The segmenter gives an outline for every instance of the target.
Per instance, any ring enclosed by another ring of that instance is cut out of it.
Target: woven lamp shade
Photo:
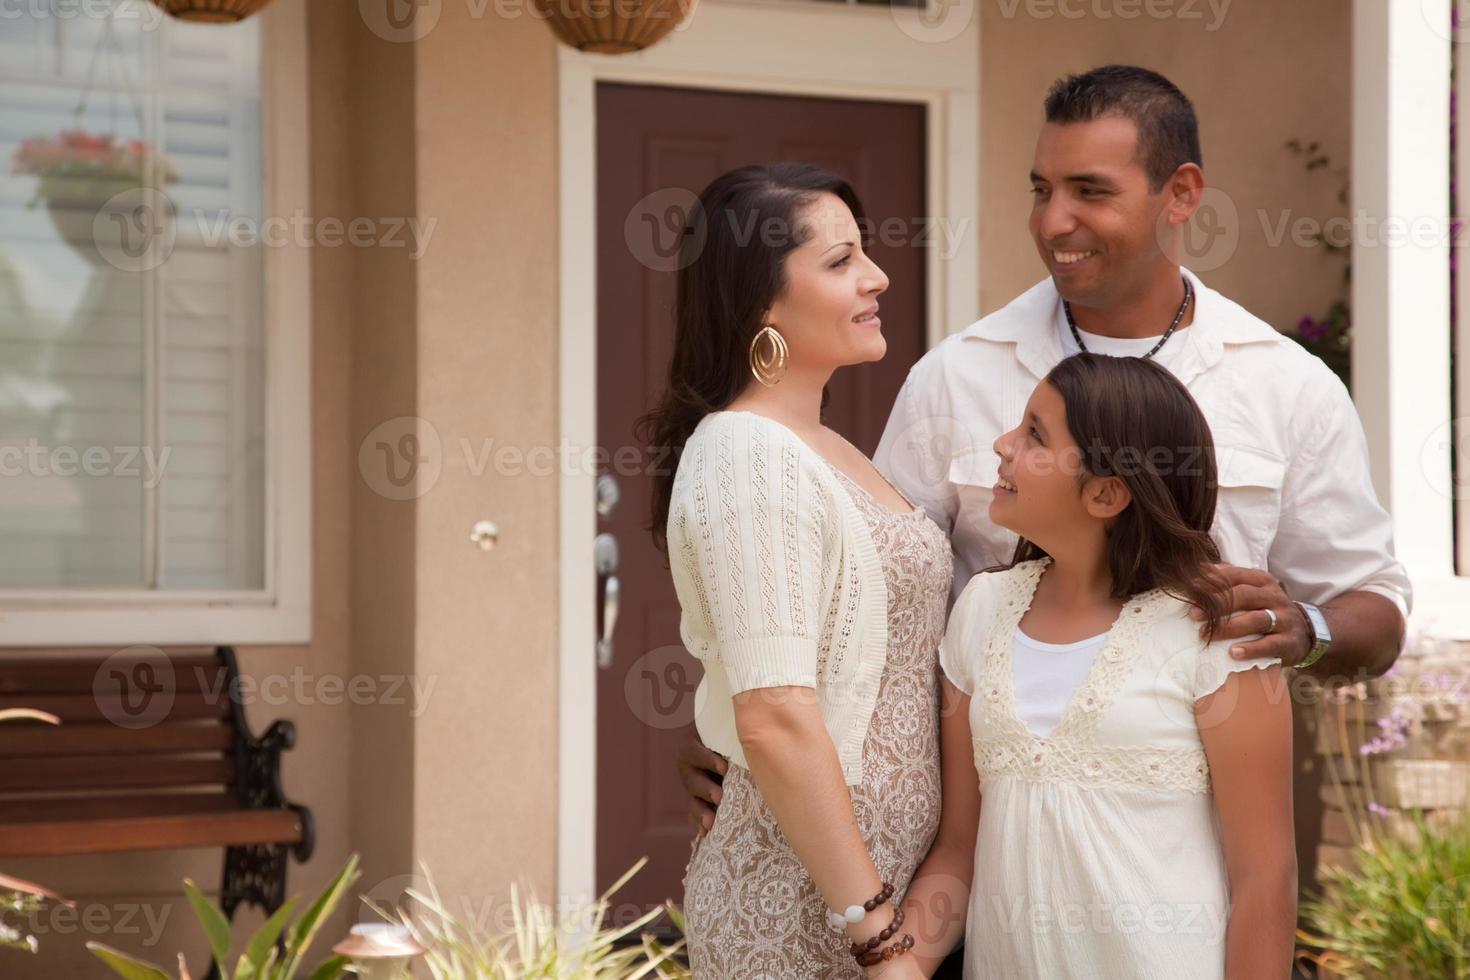
[[[559,40],[582,51],[607,54],[620,54],[634,52],[655,44],[688,17],[697,0],[535,0],[538,12],[544,17]]]
[[[253,15],[268,5],[272,0],[153,0],[154,4],[171,16],[186,21],[214,23],[235,23]]]

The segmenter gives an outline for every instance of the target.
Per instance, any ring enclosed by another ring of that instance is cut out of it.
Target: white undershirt
[[[1046,643],[1029,638],[1019,627],[1014,631],[1012,660],[1016,701],[1019,717],[1033,733],[1040,737],[1046,737],[1058,723],[1075,690],[1084,682],[1096,658],[1105,644],[1108,634],[1104,633],[1074,643],[1060,644]]]
[[[1114,338],[1090,333],[1079,326],[1078,331],[1088,352],[1117,357],[1142,357],[1158,344],[1163,334],[1145,338],[1129,339]],[[1153,359],[1164,366],[1170,365],[1184,346],[1183,332],[1187,327],[1177,328]],[[1070,356],[1080,351],[1059,303],[1055,321],[1065,355]]]

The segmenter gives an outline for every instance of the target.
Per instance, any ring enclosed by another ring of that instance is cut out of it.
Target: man
[[[1220,486],[1214,533],[1232,589],[1233,614],[1217,639],[1265,634],[1231,649],[1238,657],[1273,657],[1319,676],[1380,675],[1394,663],[1402,644],[1412,593],[1404,568],[1393,556],[1391,522],[1372,490],[1363,429],[1346,389],[1322,362],[1179,266],[1183,229],[1200,203],[1204,182],[1196,116],[1188,99],[1167,79],[1143,68],[1108,66],[1057,81],[1050,91],[1033,161],[1031,235],[1050,276],[1005,307],[938,345],[911,368],[873,461],[888,479],[949,532],[956,557],[955,596],[975,572],[1010,559],[1016,537],[988,520],[988,507],[999,470],[993,441],[1017,422],[1033,389],[1056,362],[1079,351],[1153,358],[1187,385],[1209,421],[1216,444]],[[696,821],[711,826],[724,761],[695,742],[682,751],[679,762]],[[1172,464],[1189,465],[1188,447],[1164,447]]]

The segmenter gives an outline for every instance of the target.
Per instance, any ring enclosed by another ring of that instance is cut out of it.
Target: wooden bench
[[[0,858],[214,847],[225,848],[219,905],[230,918],[242,902],[273,913],[285,900],[287,850],[304,863],[314,848],[311,811],[285,799],[280,780],[281,752],[293,746],[296,732],[290,721],[276,720],[257,738],[246,724],[234,651],[228,647],[168,654],[143,646],[108,656],[68,654],[0,658],[0,707],[31,707],[60,716],[60,727],[30,721],[0,725]]]

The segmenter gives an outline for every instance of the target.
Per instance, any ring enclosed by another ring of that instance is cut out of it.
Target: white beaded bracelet
[[[833,928],[840,931],[844,929],[847,924],[857,924],[865,918],[867,911],[862,905],[853,904],[847,907],[844,913],[829,910],[828,919]]]
[[[847,924],[857,924],[863,921],[868,912],[877,907],[882,903],[891,899],[894,894],[894,887],[889,883],[885,882],[879,894],[865,904],[855,904],[848,906],[844,913],[828,909],[828,923],[835,929],[841,931]]]

